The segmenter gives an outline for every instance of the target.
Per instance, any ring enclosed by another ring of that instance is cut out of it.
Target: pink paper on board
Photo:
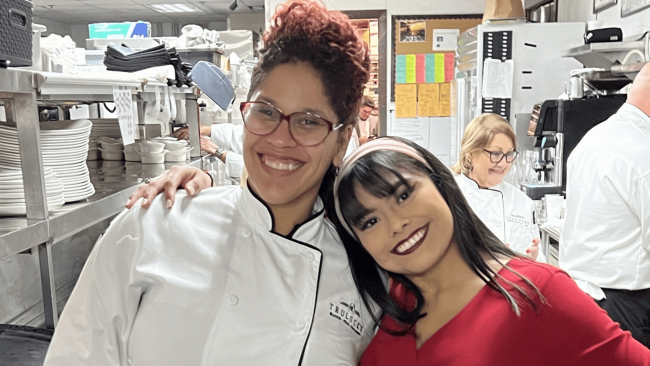
[[[455,54],[453,53],[445,53],[445,82],[449,82],[455,78]]]
[[[419,83],[426,83],[426,55],[424,54],[417,54],[416,57],[416,82]]]

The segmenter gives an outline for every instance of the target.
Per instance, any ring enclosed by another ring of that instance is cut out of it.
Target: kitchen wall
[[[265,26],[265,12],[259,12],[257,13],[233,13],[228,16],[227,23],[227,30],[250,30],[260,34],[262,33]]]
[[[604,27],[620,27],[623,31],[624,37],[640,34],[650,30],[650,8],[647,8],[638,13],[622,18],[620,17],[622,0],[618,0],[617,4],[596,14],[593,14],[593,0],[561,0],[558,5],[558,20],[570,22],[585,22],[591,20],[604,20]]]
[[[47,27],[47,31],[42,34],[42,36],[46,36],[53,33],[58,34],[63,36],[71,34],[71,25],[52,20],[36,16],[33,16],[33,23],[39,24],[43,25]]]

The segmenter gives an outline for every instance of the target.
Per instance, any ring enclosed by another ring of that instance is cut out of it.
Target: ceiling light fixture
[[[198,12],[202,11],[197,8],[188,4],[153,4],[147,6],[160,13],[177,13]]]
[[[229,7],[229,8],[231,11],[235,11],[235,10],[238,6],[237,0],[235,0]]]

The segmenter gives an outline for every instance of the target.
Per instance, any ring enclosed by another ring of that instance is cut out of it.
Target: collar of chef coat
[[[485,188],[481,188],[477,182],[469,177],[463,173],[460,173],[460,179],[462,180],[463,184],[467,186],[477,190],[486,189],[502,192],[503,190],[503,181],[498,184],[492,187]]]
[[[243,190],[241,202],[241,211],[245,219],[252,225],[257,225],[270,232],[272,231],[274,224],[274,219],[273,214],[267,204],[251,190],[248,183]],[[291,232],[285,238],[306,243],[314,243],[318,237],[324,223],[324,205],[319,196],[313,206],[311,216],[305,221],[295,226]]]

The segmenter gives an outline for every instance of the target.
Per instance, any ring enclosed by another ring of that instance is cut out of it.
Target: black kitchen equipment
[[[617,112],[620,107],[626,102],[627,94],[613,94],[611,95],[601,95],[587,98],[568,100],[547,100],[542,105],[534,132],[535,140],[535,147],[540,149],[540,160],[537,166],[542,177],[546,178],[541,185],[523,185],[523,190],[531,197],[536,197],[540,195],[534,190],[555,190],[557,194],[566,190],[567,161],[571,153],[587,132],[595,126],[601,123]]]
[[[596,29],[587,31],[584,36],[585,44],[605,42],[618,42],[622,41],[623,37],[621,28],[605,28],[601,29]]]
[[[34,5],[31,1],[23,0],[0,0],[0,67],[19,67],[32,65],[32,10]]]

